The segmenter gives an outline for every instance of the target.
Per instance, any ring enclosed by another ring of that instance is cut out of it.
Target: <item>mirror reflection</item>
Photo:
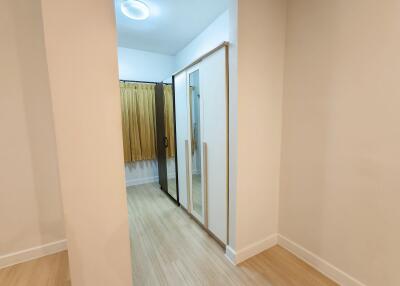
[[[175,161],[175,144],[174,121],[174,115],[173,96],[172,85],[167,82],[164,86],[164,103],[165,125],[166,149],[167,165],[168,187],[168,193],[175,199],[177,199],[177,189]]]
[[[201,167],[201,147],[200,104],[200,95],[199,74],[199,70],[196,70],[189,75],[189,81],[190,85],[189,90],[189,97],[191,113],[191,143],[192,177],[192,209],[198,216],[202,216],[203,210],[202,180]]]

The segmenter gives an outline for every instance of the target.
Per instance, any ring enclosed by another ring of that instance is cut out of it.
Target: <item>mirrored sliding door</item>
[[[179,203],[179,197],[176,173],[176,156],[175,133],[175,122],[173,94],[173,84],[168,84],[158,83],[155,87],[156,134],[157,148],[157,159],[159,183],[162,190],[168,194],[178,205]]]
[[[173,97],[173,84],[164,84],[164,105],[165,123],[164,121],[165,129],[165,138],[166,156],[167,160],[166,164],[167,170],[168,193],[176,200],[178,200],[178,192],[176,172],[176,165],[175,126],[174,102]]]

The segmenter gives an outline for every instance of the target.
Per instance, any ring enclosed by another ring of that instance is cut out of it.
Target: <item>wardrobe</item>
[[[183,70],[174,75],[175,96],[176,128],[177,167],[180,204],[199,223],[222,245],[228,245],[228,202],[229,198],[228,185],[228,80],[228,63],[227,59],[228,45],[224,43]]]

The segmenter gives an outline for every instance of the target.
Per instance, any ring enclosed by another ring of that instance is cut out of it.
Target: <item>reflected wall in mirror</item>
[[[191,129],[190,127],[191,135],[191,147],[192,181],[192,209],[196,216],[203,218],[203,203],[201,163],[201,136],[200,115],[201,111],[200,106],[200,93],[199,74],[199,70],[196,70],[189,74],[189,97],[191,120]]]

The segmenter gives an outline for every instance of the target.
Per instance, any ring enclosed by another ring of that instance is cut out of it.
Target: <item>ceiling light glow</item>
[[[140,1],[136,0],[123,0],[121,4],[121,10],[124,15],[131,19],[136,20],[143,20],[147,19],[150,15],[150,10],[148,6],[144,3]]]

